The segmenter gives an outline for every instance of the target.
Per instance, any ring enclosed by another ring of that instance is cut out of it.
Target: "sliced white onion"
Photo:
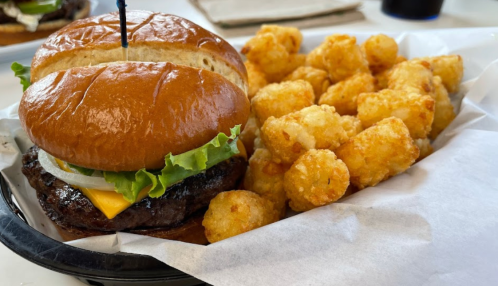
[[[69,184],[74,185],[85,188],[102,190],[103,191],[114,191],[114,184],[107,183],[103,177],[99,177],[87,176],[80,174],[67,172],[61,169],[55,160],[53,156],[40,149],[38,155],[38,159],[42,167],[48,172],[59,179]]]

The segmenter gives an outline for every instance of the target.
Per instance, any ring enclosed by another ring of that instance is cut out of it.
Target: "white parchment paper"
[[[400,46],[400,53],[409,58],[454,53],[460,54],[464,59],[466,83],[462,85],[458,116],[434,143],[436,151],[404,173],[378,185],[364,190],[331,205],[319,208],[208,246],[201,246],[123,233],[74,241],[70,244],[83,248],[110,253],[120,251],[150,255],[172,266],[214,285],[470,285],[498,285],[498,60],[498,28],[462,29],[406,33],[395,36]],[[36,202],[34,193],[20,173],[20,151],[26,150],[30,145],[16,118],[17,106],[0,111],[0,169],[14,190],[19,204],[34,228],[53,237],[58,238]],[[305,34],[303,48],[306,53],[335,31]],[[370,35],[350,33],[357,35],[359,44]],[[453,95],[456,102],[460,96]]]

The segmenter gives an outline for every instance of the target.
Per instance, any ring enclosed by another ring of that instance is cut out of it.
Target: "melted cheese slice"
[[[89,199],[90,199],[94,206],[98,208],[109,219],[113,219],[117,215],[132,205],[132,204],[124,199],[122,194],[117,193],[113,191],[105,191],[94,189],[84,188],[74,185],[71,187],[81,190],[84,195]],[[73,173],[73,171],[68,167],[66,163],[56,158],[55,159],[57,163],[61,169],[67,172]],[[150,186],[143,189],[139,194],[137,198],[136,202],[140,201],[146,197],[150,188]]]
[[[104,191],[95,189],[83,188],[76,185],[72,185],[72,187],[81,190],[82,192],[93,204],[96,207],[109,219],[113,219],[117,215],[132,205],[132,204],[125,200],[122,194],[117,193],[113,191]],[[240,153],[234,156],[243,156],[247,161],[247,153],[245,148],[241,140],[237,140],[237,146]],[[67,172],[74,173],[68,166],[64,161],[55,158],[55,160],[61,169]],[[150,186],[143,189],[139,194],[135,203],[140,201],[146,197],[151,187]]]

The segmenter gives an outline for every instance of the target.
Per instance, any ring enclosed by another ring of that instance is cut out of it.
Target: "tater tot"
[[[355,136],[362,131],[363,131],[362,123],[361,122],[358,118],[354,116],[350,116],[346,115],[347,116],[341,116],[341,123],[348,136],[348,138],[351,138]]]
[[[380,72],[373,75],[374,76],[376,80],[375,91],[380,91],[380,90],[388,88],[389,74],[392,70],[392,68]]]
[[[277,118],[309,106],[313,105],[314,101],[314,94],[311,84],[303,80],[297,80],[271,84],[261,89],[251,101],[251,107],[261,127],[268,117],[273,116]]]
[[[255,149],[254,146],[254,141],[257,137],[257,133],[259,133],[259,130],[255,116],[251,114],[248,119],[242,132],[240,133],[239,138],[242,142],[249,156],[253,153]]]
[[[272,160],[278,163],[291,164],[301,155],[311,149],[326,149],[333,150],[348,140],[348,136],[342,125],[341,118],[334,108],[326,105],[308,107],[296,112],[277,118],[271,117],[266,121],[261,130],[261,137],[266,147],[272,154]]]
[[[399,55],[396,57],[395,64],[396,64],[407,61],[407,58],[401,55]]]
[[[432,124],[432,129],[429,135],[429,137],[433,140],[451,123],[456,116],[447,91],[443,84],[441,79],[439,76],[435,76],[433,80],[435,89],[435,107],[434,120]]]
[[[373,76],[375,77],[376,81],[376,91],[377,91],[388,88],[388,82],[390,74],[391,70],[392,71],[394,66],[390,68],[374,74]],[[396,64],[403,62],[408,60],[406,58],[400,55],[399,54],[396,58],[395,63]]]
[[[342,115],[353,115],[357,114],[357,98],[359,94],[367,92],[375,92],[375,78],[369,73],[359,73],[350,77],[343,81],[339,82],[328,88],[328,90],[321,97],[319,101],[319,105],[326,104],[332,106],[334,106],[337,112]]]
[[[363,93],[358,98],[358,117],[361,121],[364,128],[369,127],[385,118],[393,116],[399,118],[405,123],[409,130],[411,135],[415,139],[422,138],[426,138],[430,131],[434,116],[434,107],[435,103],[433,98],[428,95],[423,95],[416,93],[409,93],[405,91],[385,89],[376,93]]]
[[[340,160],[336,156],[332,151],[326,150],[309,150],[298,159],[285,174],[284,183],[285,192],[290,201],[289,202],[290,207],[295,211],[305,211],[334,202],[341,198],[344,194],[349,184],[349,173],[346,165]]]
[[[368,38],[361,46],[365,54],[367,60],[369,64],[369,68],[373,73],[377,73],[390,68],[395,64],[397,56],[398,50],[398,46],[394,39],[390,37],[383,34],[377,34],[379,35],[374,35]]]
[[[259,34],[270,33],[276,36],[278,42],[284,46],[289,53],[298,53],[303,37],[301,33],[298,28],[292,27],[286,27],[275,25],[262,25],[260,30],[255,34],[257,35]]]
[[[266,148],[261,138],[261,132],[259,128],[258,131],[256,133],[256,138],[254,140],[254,150],[258,149],[259,148]]]
[[[434,89],[432,79],[433,78],[431,64],[425,61],[415,60],[411,60],[396,64],[389,74],[388,85],[388,89],[401,90],[409,92],[413,92],[421,94],[434,96]]]
[[[274,210],[271,202],[261,197],[257,194],[249,191],[239,190],[219,193],[210,203],[207,211],[204,216],[202,224],[205,228],[205,234],[209,242],[212,243],[258,228],[271,223],[277,220],[277,216]]]
[[[244,62],[247,71],[248,77],[248,99],[252,99],[259,90],[268,84],[268,83],[263,72],[259,70],[259,68],[252,63],[248,61]]]
[[[265,78],[270,82],[275,82],[279,81],[298,67],[303,65],[307,56],[300,54],[289,54],[285,46],[279,43],[277,38],[274,34],[268,33],[262,33],[264,34],[259,34],[249,40],[244,46],[241,51],[241,53],[246,55],[247,59],[255,65],[265,74]]]
[[[418,139],[414,140],[414,144],[419,148],[420,152],[419,156],[416,161],[419,161],[425,158],[431,154],[432,154],[434,150],[430,143],[430,141],[427,137],[426,139]]]
[[[459,55],[446,55],[448,56],[425,57],[420,59],[431,63],[433,70],[433,75],[441,77],[443,84],[449,93],[453,93],[458,91],[460,82],[462,79],[464,70],[462,57]]]
[[[351,183],[360,189],[370,186],[374,186],[381,182],[406,170],[413,164],[419,155],[419,150],[413,142],[408,129],[403,122],[399,118],[391,117],[382,120],[373,126],[360,133],[338,148],[335,152],[338,158],[342,160],[347,166],[349,170]]]
[[[284,173],[289,168],[282,164],[278,164],[272,161],[272,155],[267,149],[257,149],[249,161],[249,172],[246,172],[246,177],[244,181],[244,184],[247,189],[256,193],[272,202],[275,209],[281,218],[285,217],[287,196],[286,197],[283,185],[284,181]]]
[[[323,55],[324,65],[326,68],[333,83],[335,83],[345,79],[357,73],[364,72],[369,72],[368,63],[363,53],[360,48],[356,43],[356,37],[340,34],[335,34],[326,38],[326,44],[323,50]]]
[[[308,66],[323,70],[327,70],[327,69],[324,64],[324,58],[323,60],[324,53],[324,49],[326,45],[326,41],[325,41],[321,43],[321,44],[306,55],[305,65]]]
[[[316,98],[315,101],[319,101],[318,100],[323,92],[324,93],[330,85],[330,81],[328,75],[326,71],[308,66],[300,66],[290,74],[283,79],[283,81],[293,81],[301,79],[306,81],[310,83],[313,88],[314,93]]]

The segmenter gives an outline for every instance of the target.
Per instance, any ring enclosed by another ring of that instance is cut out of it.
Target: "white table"
[[[366,16],[366,20],[328,27],[322,27],[303,30],[303,32],[310,31],[329,30],[345,32],[351,31],[392,32],[427,29],[438,29],[445,28],[498,26],[498,0],[446,0],[443,6],[442,13],[437,19],[429,21],[412,21],[396,19],[385,15],[380,10],[381,1],[375,0],[365,1],[361,9]],[[51,285],[60,285],[75,286],[84,284],[69,276],[57,273],[38,266],[22,258],[11,251],[0,243],[0,285],[38,286]],[[178,15],[186,18],[216,33],[216,28],[205,18],[201,12],[194,7],[186,0],[141,1],[135,0],[127,0],[128,9],[136,9],[160,11]],[[0,109],[10,105],[20,100],[22,93],[22,89],[17,78],[14,78],[10,69],[10,64],[4,62],[0,67]],[[115,0],[100,0],[100,4],[106,9],[113,9]],[[31,58],[15,59],[24,64],[29,64]]]

